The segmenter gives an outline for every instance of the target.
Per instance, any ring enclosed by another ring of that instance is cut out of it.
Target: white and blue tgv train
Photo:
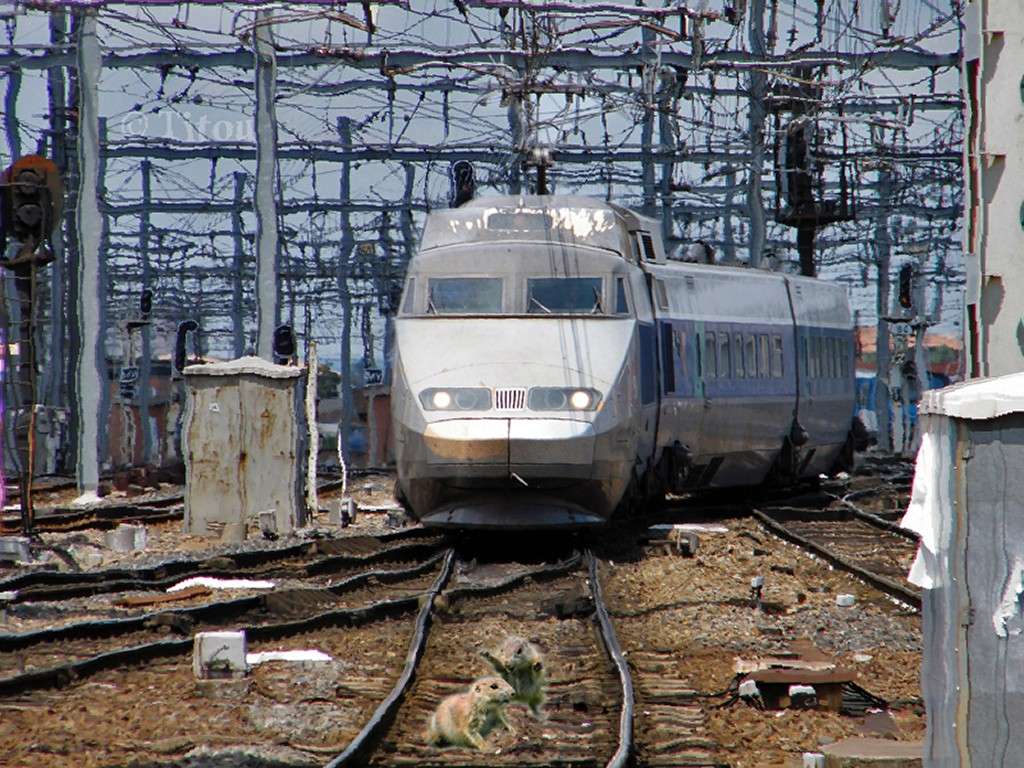
[[[518,196],[481,199],[429,214],[419,250],[411,262],[395,330],[392,407],[399,494],[412,513],[426,525],[503,528],[572,527],[604,522],[616,510],[663,493],[794,480],[828,471],[850,457],[855,396],[853,330],[846,289],[821,281],[756,270],[669,261],[665,256],[658,223],[611,203],[573,196]]]

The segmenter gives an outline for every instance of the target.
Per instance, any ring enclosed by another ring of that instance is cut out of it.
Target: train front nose
[[[534,476],[589,478],[594,457],[595,431],[591,422],[565,419],[537,418],[466,418],[437,421],[427,424],[423,434],[427,464],[446,470],[446,475],[456,468],[470,477],[511,477],[513,473],[522,477],[525,473]]]

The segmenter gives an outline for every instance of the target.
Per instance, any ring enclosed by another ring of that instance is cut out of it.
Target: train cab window
[[[428,284],[427,314],[473,314],[500,313],[502,309],[502,294],[503,282],[501,278],[431,278]]]
[[[744,339],[744,353],[746,373],[747,378],[756,378],[757,374],[756,351],[756,344],[754,334],[745,334]]]
[[[774,378],[782,378],[783,374],[783,345],[781,335],[772,335],[771,375]]]
[[[404,296],[401,309],[401,314],[411,314],[414,312],[415,294],[415,278],[409,278],[406,280]]]
[[[705,379],[717,377],[716,348],[716,339],[714,333],[705,333],[703,367],[702,374]]]
[[[651,235],[645,233],[641,233],[641,237],[643,248],[644,257],[648,260],[653,261],[656,259],[656,255]]]
[[[735,333],[733,337],[734,359],[734,375],[737,379],[741,379],[745,377],[745,372],[743,352],[743,335],[739,333]]]
[[[603,289],[603,282],[601,277],[577,277],[573,278],[531,278],[527,280],[527,313],[532,314],[577,313],[604,314]]]
[[[628,314],[629,310],[625,282],[625,278],[619,276],[616,280],[616,303],[615,312],[618,314]]]
[[[664,281],[656,278],[655,283],[655,291],[658,308],[662,310],[669,310],[669,302],[666,285]]]
[[[769,336],[762,334],[758,336],[758,378],[768,378],[770,374],[769,351]]]
[[[727,332],[717,333],[718,344],[717,373],[719,378],[729,378],[731,374],[730,334]]]

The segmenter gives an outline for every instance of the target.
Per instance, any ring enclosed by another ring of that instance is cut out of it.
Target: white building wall
[[[968,274],[965,317],[967,370],[971,376],[997,376],[1024,370],[1024,87],[1024,17],[1019,0],[976,0],[966,6],[963,76],[967,106],[965,152],[966,207],[965,248]]]

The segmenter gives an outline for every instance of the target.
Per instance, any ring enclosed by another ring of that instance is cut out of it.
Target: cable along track
[[[872,515],[857,514],[852,510],[811,510],[788,507],[751,509],[751,514],[768,532],[821,558],[837,569],[847,572],[874,588],[919,611],[921,607],[921,594],[919,589],[905,581],[917,549],[917,536],[883,520],[874,520]]]

